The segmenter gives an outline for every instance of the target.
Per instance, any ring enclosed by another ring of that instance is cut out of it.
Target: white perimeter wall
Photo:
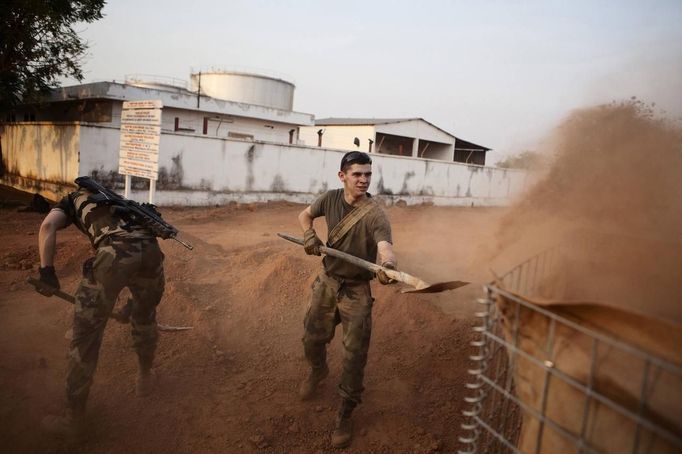
[[[187,134],[161,133],[159,170],[164,177],[157,185],[156,203],[163,205],[173,204],[202,205],[220,204],[232,201],[244,202],[282,200],[308,203],[323,191],[340,187],[337,172],[343,151],[313,147],[285,145],[196,136]],[[380,195],[390,203],[402,200],[409,204],[428,202],[438,205],[505,205],[528,184],[525,172],[395,156],[373,155],[373,179],[370,192]],[[77,139],[35,142],[46,134],[41,128],[19,124],[5,126],[2,136],[3,162],[19,153],[20,144],[41,143],[21,164],[21,175],[27,179],[43,180],[40,175],[51,175],[62,183],[71,183],[77,175],[91,175],[94,171],[102,179],[117,178],[118,161],[119,129],[85,124],[61,126],[60,136]],[[16,172],[9,167],[0,181],[9,185]],[[74,149],[78,149],[79,161],[77,173],[73,167]],[[133,191],[134,198],[145,201],[147,193]],[[64,167],[63,162],[70,162],[71,166]],[[46,164],[44,156],[52,157]],[[47,125],[46,131],[53,130],[52,126]],[[41,174],[36,173],[41,165]]]

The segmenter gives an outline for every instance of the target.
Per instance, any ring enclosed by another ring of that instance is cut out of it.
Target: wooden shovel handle
[[[53,295],[66,301],[72,304],[75,304],[75,296],[71,295],[60,290],[54,290]],[[39,280],[32,277],[27,278],[28,283],[36,288],[44,284]]]
[[[324,254],[341,259],[357,266],[375,273],[379,271],[385,272],[388,277],[404,283],[419,289],[427,288],[430,285],[416,277],[400,271],[387,268],[354,256],[350,254],[325,246],[320,246],[319,249]],[[300,245],[304,244],[302,239],[283,233],[276,234],[284,239]]]

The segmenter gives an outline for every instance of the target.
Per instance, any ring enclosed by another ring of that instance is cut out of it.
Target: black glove
[[[376,274],[376,276],[380,283],[384,285],[389,285],[398,281],[389,277],[383,270],[379,270]],[[396,268],[395,264],[391,262],[384,262],[381,266],[388,269],[395,270]]]
[[[39,282],[40,284],[36,286],[36,290],[41,294],[45,296],[52,296],[56,291],[60,289],[60,285],[58,279],[56,275],[54,266],[48,266],[46,267],[40,267],[38,271],[40,275]]]
[[[314,229],[310,228],[304,232],[304,249],[307,255],[315,255],[319,256],[321,255],[319,247],[324,245],[317,235]]]

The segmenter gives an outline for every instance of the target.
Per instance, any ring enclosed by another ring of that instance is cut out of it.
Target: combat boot
[[[353,433],[353,424],[351,418],[351,414],[357,403],[348,399],[344,399],[335,421],[335,428],[331,437],[331,445],[335,448],[345,448],[351,444]]]
[[[62,414],[56,415],[47,415],[41,422],[43,429],[50,434],[61,437],[72,437],[76,436],[83,420],[84,411],[67,408]]]
[[[299,388],[299,395],[302,400],[307,400],[311,398],[314,394],[320,382],[324,380],[328,376],[329,372],[328,366],[326,364],[321,368],[313,368],[308,376],[301,384]]]
[[[136,380],[136,387],[135,389],[137,397],[144,397],[148,396],[153,392],[156,387],[158,377],[153,370],[139,370]]]

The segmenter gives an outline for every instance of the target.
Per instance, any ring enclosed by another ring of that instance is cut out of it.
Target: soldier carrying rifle
[[[121,290],[128,286],[132,295],[131,321],[133,342],[138,358],[139,368],[136,383],[136,395],[145,397],[153,390],[155,382],[152,368],[158,337],[156,317],[156,310],[164,291],[163,254],[155,237],[175,239],[176,229],[163,221],[153,205],[141,204],[127,200],[103,187],[88,177],[77,178],[78,189],[64,197],[48,214],[42,222],[39,235],[40,277],[36,289],[43,295],[52,296],[60,287],[54,266],[57,231],[73,224],[90,239],[96,254],[83,265],[83,277],[75,294],[75,308],[66,385],[67,407],[62,415],[50,415],[43,420],[44,428],[51,432],[62,434],[73,433],[82,420],[96,367],[105,328]]]

